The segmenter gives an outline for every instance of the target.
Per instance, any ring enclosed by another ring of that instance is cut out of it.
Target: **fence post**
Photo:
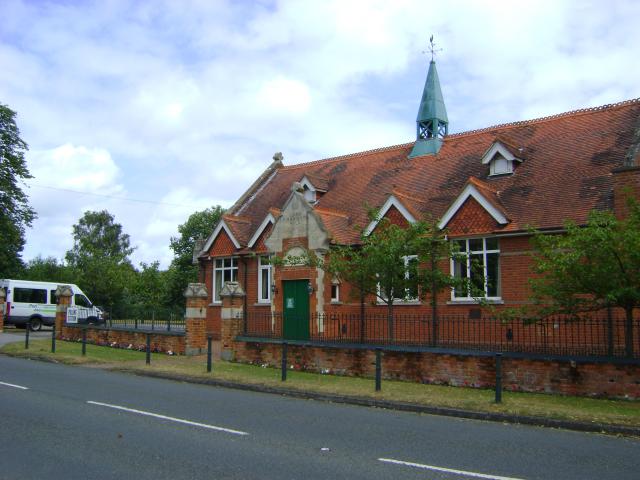
[[[149,333],[147,333],[146,336],[146,364],[148,365],[150,364],[151,356],[151,337]]]
[[[205,284],[201,283],[189,283],[184,293],[186,299],[185,322],[185,351],[186,355],[198,355],[203,353],[206,346],[206,314],[208,295],[209,295]]]
[[[502,399],[502,353],[496,353],[495,358],[495,369],[496,373],[495,390],[495,403],[501,403]]]
[[[27,322],[25,326],[25,349],[28,349],[29,347],[29,341],[31,326],[30,322]]]
[[[71,303],[71,298],[73,294],[71,287],[67,285],[58,285],[55,294],[57,301],[55,324],[56,336],[57,339],[62,339],[63,333],[63,328],[66,321],[67,310]]]
[[[6,294],[4,288],[0,288],[0,333],[4,332],[3,331],[4,317],[4,311],[6,307]]]
[[[55,353],[56,351],[56,326],[55,321],[52,327],[51,347],[51,353]]]
[[[287,342],[283,342],[282,345],[282,350],[281,371],[281,381],[286,381],[287,377],[287,349],[288,345]]]
[[[381,363],[381,356],[382,351],[381,348],[375,348],[375,356],[376,360],[375,367],[375,390],[380,392],[381,388],[381,372],[382,368]]]
[[[212,337],[208,335],[207,340],[207,371],[209,374],[212,370]]]
[[[607,307],[607,342],[608,346],[607,350],[608,356],[612,357],[614,354],[614,345],[613,326],[612,311],[611,307]]]
[[[82,328],[82,356],[86,356],[86,328],[84,325]]]

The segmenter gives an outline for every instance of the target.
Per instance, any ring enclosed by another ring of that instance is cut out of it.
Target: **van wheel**
[[[31,331],[40,331],[42,327],[42,321],[41,319],[37,317],[32,317],[29,322]]]

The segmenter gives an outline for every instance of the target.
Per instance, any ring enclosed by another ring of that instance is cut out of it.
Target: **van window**
[[[14,288],[13,295],[13,301],[16,302],[28,303],[47,304],[47,289],[23,288]]]
[[[75,294],[75,305],[83,307],[91,307],[91,303],[89,301],[84,295],[80,294]]]
[[[57,303],[57,299],[55,294],[56,290],[50,290],[50,299],[49,303],[51,304],[55,304]]]

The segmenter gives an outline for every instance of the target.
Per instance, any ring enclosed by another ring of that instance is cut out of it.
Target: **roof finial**
[[[431,61],[433,62],[436,53],[441,51],[443,50],[442,48],[436,49],[435,46],[434,38],[433,33],[430,38],[430,45],[427,50],[431,53]],[[421,52],[424,53],[428,53],[425,51]]]

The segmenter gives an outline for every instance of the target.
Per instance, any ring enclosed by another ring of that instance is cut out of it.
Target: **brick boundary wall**
[[[562,360],[549,360],[503,357],[502,363],[503,389],[514,391],[611,398],[640,399],[640,365],[621,362],[615,363]],[[382,366],[383,378],[410,381],[421,383],[481,388],[495,388],[495,357],[469,354],[445,354],[441,353],[384,351]],[[369,350],[289,345],[287,362],[296,370],[331,373],[341,375],[373,377],[375,371],[375,351]],[[235,341],[234,346],[234,361],[280,367],[282,349],[279,344]]]
[[[185,323],[185,330],[186,338],[185,353],[188,355],[198,355],[206,352],[207,344],[206,321],[206,315],[208,292],[205,283],[189,283],[184,293],[186,300]]]
[[[147,332],[151,336],[151,352],[172,353],[178,355],[184,355],[186,352],[186,335],[178,332],[171,333],[167,332],[151,332],[115,329],[95,326],[83,327],[85,326],[64,325],[58,336],[59,339],[70,341],[80,341],[82,337],[82,330],[86,327],[87,337],[87,343],[103,346],[109,346],[113,345],[122,348],[127,348],[130,344],[132,350],[146,350],[146,342]]]

